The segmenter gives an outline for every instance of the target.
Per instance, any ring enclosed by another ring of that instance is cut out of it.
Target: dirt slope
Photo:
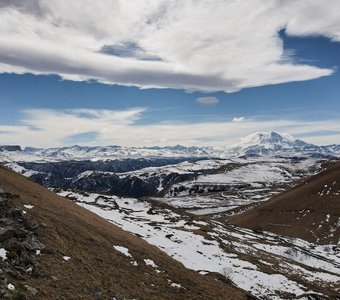
[[[0,166],[0,186],[7,192],[19,195],[19,198],[13,200],[15,205],[24,209],[40,224],[37,232],[39,240],[47,247],[35,258],[40,266],[40,274],[35,277],[26,273],[17,278],[12,277],[11,282],[17,288],[10,295],[22,294],[24,283],[36,288],[38,292],[34,299],[201,299],[248,299],[245,294],[229,283],[217,280],[212,276],[202,276],[193,271],[187,270],[184,266],[136,236],[127,233],[103,219],[67,200],[21,176]],[[131,265],[131,259],[114,249],[113,245],[125,246],[139,266]],[[157,265],[161,273],[156,273],[154,268],[145,264],[143,259],[152,259]],[[170,286],[170,282],[180,284],[183,288]],[[33,209],[27,209],[22,205],[33,205]],[[68,261],[63,260],[63,256],[71,257]],[[28,292],[24,292],[29,299]]]
[[[269,231],[280,234],[301,238],[310,241],[320,243],[338,243],[340,235],[340,162],[336,161],[325,164],[325,170],[294,187],[287,191],[275,196],[270,200],[258,206],[252,210],[241,215],[235,216],[230,220],[235,224],[253,229],[257,229]]]

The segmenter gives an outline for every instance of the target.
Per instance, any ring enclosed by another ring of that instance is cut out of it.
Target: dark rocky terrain
[[[159,184],[160,179],[157,175],[149,177],[146,180],[132,175],[123,178],[114,173],[119,173],[132,171],[148,167],[158,167],[187,161],[194,162],[198,160],[193,158],[183,158],[177,159],[173,158],[161,159],[129,159],[119,160],[99,161],[95,162],[91,161],[74,161],[52,162],[39,163],[29,162],[20,162],[19,165],[28,170],[37,171],[29,177],[38,183],[48,187],[68,189],[79,189],[91,192],[108,193],[120,196],[132,197],[155,196],[158,192],[157,188]],[[192,178],[192,176],[176,174],[172,173],[161,179],[168,188],[172,183]],[[87,171],[95,171],[85,176],[78,176]]]
[[[22,151],[21,147],[18,145],[0,145],[0,152],[7,151]]]
[[[33,296],[37,295],[37,289],[25,283],[25,277],[31,277],[33,280],[40,275],[39,253],[46,248],[44,244],[40,242],[38,237],[39,233],[39,225],[34,218],[23,209],[16,206],[13,200],[21,200],[19,195],[4,192],[0,185],[0,248],[3,252],[3,257],[0,262],[0,297],[7,298],[14,295],[23,299],[27,297],[24,295]],[[20,288],[13,285],[13,278],[24,281]]]

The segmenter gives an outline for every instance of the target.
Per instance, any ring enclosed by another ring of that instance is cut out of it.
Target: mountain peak
[[[310,144],[298,139],[294,139],[293,137],[288,134],[283,134],[276,132],[273,131],[269,132],[257,132],[249,135],[242,139],[239,143],[235,144],[230,147],[233,152],[239,155],[255,155],[268,154],[283,151],[293,151],[301,152],[313,150],[316,150],[317,146]]]
[[[271,132],[257,132],[249,135],[242,139],[239,145],[242,146],[265,144],[275,144],[290,143],[294,143],[295,139],[291,136],[287,134],[281,134],[273,131]]]

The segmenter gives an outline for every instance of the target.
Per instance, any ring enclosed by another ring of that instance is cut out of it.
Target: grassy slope
[[[33,278],[28,275],[21,279],[13,279],[13,283],[20,289],[20,285],[26,283],[38,289],[38,295],[35,299],[110,299],[113,295],[118,293],[128,299],[134,298],[141,299],[247,299],[246,295],[229,283],[225,283],[210,276],[203,276],[187,269],[181,264],[139,238],[124,231],[92,213],[21,176],[0,166],[0,185],[9,192],[20,195],[21,200],[16,200],[19,207],[25,204],[35,205],[33,209],[27,210],[40,224],[44,224],[38,231],[40,241],[44,242],[46,249],[38,258],[41,268],[41,273],[39,277]],[[127,247],[138,263],[138,267],[131,265],[130,260],[113,249],[113,245],[119,245]],[[143,262],[144,258],[152,259],[164,273],[157,274],[152,267],[146,266]],[[169,285],[168,279],[176,283],[180,283],[185,289],[174,288]],[[67,263],[62,260],[64,255],[72,257]],[[56,276],[57,280],[50,278]],[[98,298],[94,295],[102,295]]]
[[[340,214],[340,194],[336,194],[340,192],[340,162],[334,162],[326,165],[326,169],[322,172],[301,183],[287,191],[275,196],[270,200],[243,214],[233,217],[231,221],[238,225],[256,229],[271,231],[275,233],[301,238],[309,241],[323,243],[338,243],[340,236],[340,227],[333,232],[338,225]],[[329,214],[329,221],[326,221]]]

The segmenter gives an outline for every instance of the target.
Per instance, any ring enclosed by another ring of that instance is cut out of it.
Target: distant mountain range
[[[195,157],[218,158],[225,158],[243,156],[286,154],[294,155],[303,153],[306,154],[319,154],[323,155],[336,156],[340,155],[340,144],[336,144],[324,146],[320,146],[308,143],[285,134],[280,134],[276,132],[258,132],[247,136],[237,143],[228,146],[216,147],[188,147],[179,145],[175,146],[157,147],[127,147],[114,145],[112,146],[74,146],[58,148],[50,148],[46,149],[27,147],[22,149],[18,146],[0,146],[0,161],[54,161],[77,160],[93,160],[91,161],[118,159],[123,158],[164,158]]]

